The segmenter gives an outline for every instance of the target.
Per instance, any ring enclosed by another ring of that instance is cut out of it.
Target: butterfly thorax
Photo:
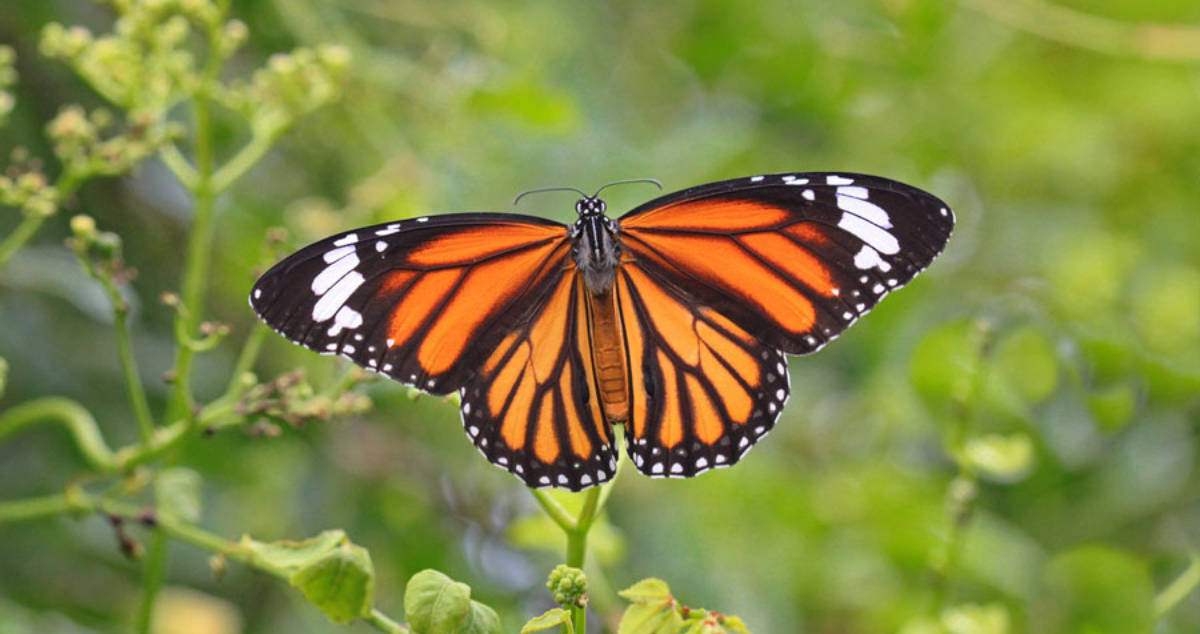
[[[595,197],[581,199],[575,206],[581,217],[572,227],[571,233],[574,243],[574,259],[586,287],[585,293],[592,346],[592,368],[598,394],[606,419],[612,423],[624,422],[629,418],[629,383],[626,365],[624,336],[619,323],[614,284],[617,267],[620,261],[621,247],[617,236],[616,223],[604,215],[605,207],[604,201]]]
[[[595,294],[604,294],[612,288],[616,268],[620,260],[621,247],[616,234],[616,223],[604,214],[604,201],[597,198],[584,198],[577,203],[576,208],[581,217],[572,227],[571,234],[574,241],[574,259],[588,289]]]

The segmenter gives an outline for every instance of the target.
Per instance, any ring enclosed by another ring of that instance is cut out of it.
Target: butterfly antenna
[[[527,195],[537,193],[555,191],[571,191],[579,193],[582,197],[587,197],[586,193],[576,188],[572,187],[559,186],[557,187],[550,187],[540,188],[523,191],[514,198],[513,205],[517,205],[522,198]]]
[[[592,196],[593,198],[599,195],[603,190],[612,186],[625,184],[638,183],[648,183],[656,185],[659,190],[663,190],[663,185],[658,179],[652,178],[635,178],[631,179],[627,179],[611,182],[600,187]]]

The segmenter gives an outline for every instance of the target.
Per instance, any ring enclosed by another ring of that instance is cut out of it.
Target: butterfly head
[[[576,202],[575,208],[580,217],[588,217],[601,216],[605,214],[607,207],[605,201],[597,196],[585,196]]]

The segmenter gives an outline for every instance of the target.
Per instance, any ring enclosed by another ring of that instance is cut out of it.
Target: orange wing
[[[340,234],[306,247],[276,265],[255,284],[250,302],[264,321],[292,341],[322,353],[342,355],[367,368],[437,395],[459,390],[482,363],[491,349],[544,303],[561,274],[571,251],[566,226],[537,218],[503,214],[455,214],[373,226]]]
[[[632,402],[626,432],[627,450],[638,469],[653,477],[689,477],[707,470],[733,465],[773,426],[789,395],[788,369],[785,356],[698,299],[660,279],[634,262],[625,264],[616,281],[621,320],[628,348]]]
[[[887,179],[857,174],[801,173],[736,179],[693,188],[646,203],[620,218],[620,236],[628,258],[735,322],[766,344],[794,355],[813,352],[832,340],[879,302],[885,295],[906,283],[926,267],[947,243],[955,218],[944,203],[927,192]]]
[[[658,198],[628,213],[619,220],[619,237],[624,250],[617,285],[633,383],[627,448],[638,468],[647,475],[684,477],[734,463],[773,426],[789,393],[785,353],[802,354],[817,350],[845,330],[889,292],[907,283],[943,249],[953,227],[954,216],[943,202],[924,191],[890,180],[857,174],[803,173],[759,176],[709,184]]]
[[[456,214],[369,227],[341,234],[304,248],[276,265],[255,284],[250,303],[266,322],[294,342],[326,354],[338,354],[374,371],[437,395],[459,390],[464,427],[473,442],[491,462],[512,472],[532,487],[557,486],[579,490],[611,479],[617,461],[610,430],[599,411],[592,372],[589,333],[580,305],[584,290],[571,259],[567,227],[550,221],[506,214]]]
[[[601,411],[591,359],[591,343],[583,303],[584,286],[575,268],[566,269],[558,279],[547,300],[529,319],[525,325],[509,333],[488,356],[477,375],[471,378],[462,390],[462,411],[468,434],[487,459],[513,473],[534,488],[553,486],[578,490],[608,481],[615,474],[616,458],[610,428]]]

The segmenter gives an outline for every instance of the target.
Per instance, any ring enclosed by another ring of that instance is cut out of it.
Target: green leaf
[[[238,545],[250,553],[254,561],[287,575],[293,574],[300,569],[318,561],[342,544],[350,541],[342,530],[330,530],[322,533],[315,537],[301,541],[260,542],[252,539],[248,536],[243,536]]]
[[[630,606],[623,615],[618,628],[618,634],[676,634],[683,625],[683,619],[668,600],[658,604],[648,603],[636,603]]]
[[[666,582],[656,578],[647,578],[636,583],[630,587],[618,592],[620,596],[636,603],[642,603],[650,601],[662,601],[671,599],[669,587]]]
[[[202,487],[203,481],[200,475],[192,469],[180,467],[162,470],[155,479],[155,493],[157,512],[167,514],[189,522],[194,522],[199,519],[202,511]]]
[[[923,338],[914,351],[910,367],[910,377],[918,393],[930,407],[945,412],[950,404],[964,401],[972,395],[981,362],[979,348],[972,324],[966,321],[957,321],[942,326],[930,332]]]
[[[499,618],[497,614],[491,607],[476,601],[472,600],[467,614],[454,631],[457,634],[497,634],[501,631]]]
[[[1022,327],[1007,335],[997,344],[992,361],[992,369],[1001,380],[1026,403],[1038,403],[1052,395],[1057,388],[1059,375],[1059,364],[1052,344],[1043,334],[1033,327]]]
[[[1032,626],[1029,631],[1046,632],[1079,632],[1111,634],[1131,634],[1149,632],[1154,622],[1153,604],[1154,588],[1145,566],[1129,554],[1112,548],[1093,546],[1070,551],[1054,558],[1044,569],[1043,585],[1031,610]]]
[[[501,631],[499,617],[490,607],[470,599],[470,588],[465,584],[457,582],[440,572],[430,569],[419,572],[410,579],[407,585],[404,600],[406,616],[416,634],[497,634]]]
[[[533,632],[551,629],[557,626],[565,625],[568,632],[574,632],[570,611],[562,608],[552,608],[541,615],[527,621],[520,631],[520,634],[528,634]]]
[[[336,623],[348,623],[356,618],[369,614],[373,603],[374,571],[368,552],[360,546],[345,542],[326,556],[299,569],[290,579],[290,583],[301,591],[306,598]]]

